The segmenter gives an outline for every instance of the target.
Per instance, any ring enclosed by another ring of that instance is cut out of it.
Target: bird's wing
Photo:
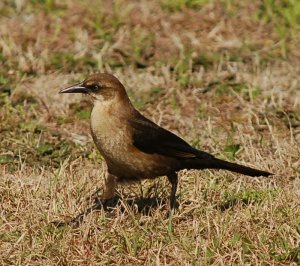
[[[140,113],[136,113],[133,119],[129,120],[133,130],[133,143],[135,147],[142,151],[146,153],[156,153],[167,156],[172,157],[184,159],[199,158],[203,157],[206,158],[210,154],[195,149],[182,139],[169,131],[162,128],[157,125],[151,121],[144,117]]]

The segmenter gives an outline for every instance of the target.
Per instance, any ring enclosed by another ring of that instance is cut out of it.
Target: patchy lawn
[[[300,261],[300,119],[300,2],[296,0],[241,1],[233,0],[210,1],[206,0],[108,1],[35,0],[31,1],[1,1],[0,6],[0,249],[0,263],[4,265],[122,265],[184,265],[298,265]],[[123,82],[135,106],[151,119],[182,137],[194,146],[223,158],[276,173],[273,178],[252,178],[223,171],[181,171],[178,194],[179,208],[172,221],[166,219],[170,187],[165,177],[118,188],[121,198],[118,204],[109,212],[100,211],[88,216],[79,228],[65,227],[56,229],[50,222],[58,220],[68,220],[93,203],[92,194],[103,185],[104,168],[103,161],[92,141],[89,130],[89,115],[92,105],[86,97],[75,95],[58,95],[60,89],[98,71],[112,72]]]

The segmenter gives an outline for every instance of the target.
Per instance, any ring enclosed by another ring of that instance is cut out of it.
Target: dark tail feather
[[[222,160],[212,157],[213,158],[205,159],[194,159],[189,161],[188,164],[188,168],[193,169],[222,169],[246,175],[255,177],[256,176],[269,176],[274,174],[264,171],[258,170],[253,168]]]

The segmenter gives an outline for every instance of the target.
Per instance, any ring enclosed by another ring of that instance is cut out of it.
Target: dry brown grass
[[[296,24],[284,22],[279,10],[266,12],[260,1],[244,4],[239,1],[203,1],[202,5],[191,6],[193,1],[99,1],[27,1],[5,1],[0,4],[0,144],[0,263],[4,265],[195,265],[297,265],[300,261],[300,117],[299,14],[296,12]],[[102,160],[89,135],[89,119],[90,103],[80,96],[63,97],[57,94],[59,89],[96,71],[107,71],[116,75],[125,85],[135,105],[154,121],[178,134],[195,146],[221,157],[273,172],[275,176],[271,178],[251,178],[221,171],[181,171],[178,195],[179,209],[171,221],[165,219],[169,186],[165,178],[119,188],[120,202],[109,212],[96,212],[87,217],[79,228],[56,228],[50,224],[55,220],[68,220],[92,203],[91,194],[102,185],[104,172]]]

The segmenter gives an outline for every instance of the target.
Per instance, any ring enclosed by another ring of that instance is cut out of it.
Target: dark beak
[[[88,93],[88,89],[85,87],[84,87],[82,83],[79,83],[74,85],[61,90],[59,93]]]

